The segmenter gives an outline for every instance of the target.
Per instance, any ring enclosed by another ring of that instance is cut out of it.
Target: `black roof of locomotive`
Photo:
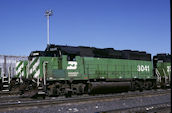
[[[45,50],[45,56],[58,56],[59,54],[59,49],[61,52],[61,54],[66,55],[77,55],[82,57],[86,56],[84,57],[90,57],[107,58],[111,58],[124,59],[137,60],[141,60],[150,61],[151,59],[151,54],[149,54],[144,51],[140,51],[124,50],[115,50],[112,48],[106,48],[102,49],[93,47],[80,46],[76,47],[72,46],[56,45],[52,44],[50,46],[49,44]]]
[[[158,54],[153,57],[154,60],[159,60],[160,62],[160,60],[164,62],[171,62],[171,55],[166,53],[160,53],[162,54]]]

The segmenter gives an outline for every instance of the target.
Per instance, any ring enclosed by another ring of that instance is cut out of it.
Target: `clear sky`
[[[38,50],[44,50],[46,46],[47,42],[46,35],[46,18],[44,15],[46,9],[53,9],[54,15],[50,17],[50,43],[55,44],[77,46],[88,46],[100,48],[113,48],[119,50],[129,49],[134,50],[145,51],[154,55],[158,53],[171,53],[170,45],[171,47],[171,34],[170,29],[171,25],[170,20],[170,0],[0,0],[0,54],[7,55],[20,55],[25,56],[29,55],[31,51]]]

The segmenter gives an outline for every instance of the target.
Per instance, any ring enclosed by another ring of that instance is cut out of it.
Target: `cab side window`
[[[76,61],[75,55],[68,55],[67,58],[68,61]]]

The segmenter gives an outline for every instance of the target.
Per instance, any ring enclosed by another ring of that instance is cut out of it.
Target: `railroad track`
[[[34,100],[31,98],[23,98],[20,96],[11,96],[7,97],[0,97],[0,104],[3,103],[11,103],[23,101]]]
[[[160,113],[158,112],[163,113],[171,113],[171,103],[167,102],[168,103],[162,103],[150,105],[144,106],[139,106],[130,108],[126,108],[114,110],[107,111],[97,112],[98,113],[149,113],[147,112],[152,113]]]
[[[80,96],[73,96],[72,98],[58,97],[49,97],[43,100],[43,99],[38,100],[25,98],[26,99],[18,98],[16,100],[16,98],[6,101],[0,101],[0,111],[13,110],[17,109],[32,108],[37,106],[37,107],[41,106],[45,106],[58,105],[70,104],[77,103],[89,103],[96,102],[109,101],[113,101],[122,99],[126,99],[140,97],[149,96],[160,95],[164,95],[172,93],[170,89],[167,90],[156,90],[158,91],[152,90],[141,92],[132,92],[116,94],[102,95],[90,96],[86,95]]]
[[[3,92],[5,91],[0,91],[0,97],[7,96],[15,95],[19,95],[20,93],[21,92],[13,91],[7,91]]]

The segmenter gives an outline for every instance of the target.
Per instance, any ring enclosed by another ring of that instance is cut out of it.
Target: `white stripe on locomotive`
[[[21,64],[19,68],[18,66],[18,69],[16,71],[16,75],[20,74],[19,75],[20,78],[22,75],[22,71],[23,71],[25,70],[21,70],[24,68],[24,62],[20,61],[20,62],[17,63],[19,66],[19,63],[22,62],[22,64]],[[24,76],[24,72],[23,73]]]
[[[30,61],[30,65],[34,62],[36,58],[32,58],[31,63]]]
[[[36,69],[39,65],[40,64],[40,60],[38,59],[36,63],[31,67],[30,71],[31,75],[35,70],[36,72]],[[33,61],[32,60],[32,62],[33,62]],[[32,63],[31,62],[31,64],[32,64]]]
[[[33,77],[36,78],[38,78],[40,74],[40,69],[38,69],[34,75]]]
[[[40,62],[40,59],[37,59],[36,58],[32,59],[32,61],[30,62],[30,66],[34,61],[34,60],[38,60],[34,63],[34,66],[33,64],[30,70],[29,69],[31,75],[32,74],[34,73],[33,77],[35,78],[39,77],[40,73],[40,69],[38,67],[39,66]],[[38,70],[36,69],[38,68]]]

